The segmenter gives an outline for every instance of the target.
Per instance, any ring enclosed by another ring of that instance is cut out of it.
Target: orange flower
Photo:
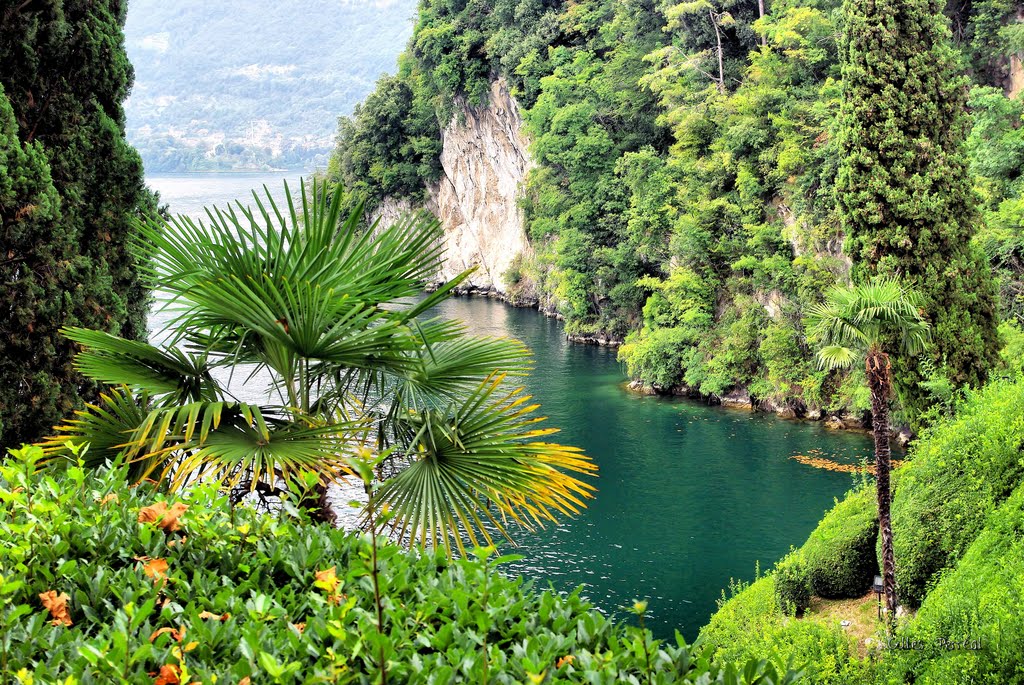
[[[180,642],[184,639],[186,630],[185,626],[183,626],[179,629],[181,630],[169,627],[158,628],[150,637],[148,641],[153,642],[161,635],[169,633],[174,641],[181,643]]]
[[[100,504],[104,505],[111,502],[116,503],[118,502],[118,495],[115,493],[109,493],[100,500]]]
[[[183,544],[187,541],[188,537],[183,535],[180,539],[175,540],[173,539],[167,542],[167,546],[171,549],[179,544]]]
[[[572,664],[576,658],[572,654],[561,657],[556,663],[556,668],[561,668],[565,665]]]
[[[337,588],[341,580],[336,576],[336,567],[332,566],[331,568],[325,570],[317,571],[315,575],[316,580],[314,584],[332,594]]]
[[[166,577],[169,566],[165,559],[150,559],[148,560],[140,559],[140,561],[145,561],[143,568],[144,574],[148,577],[156,579],[161,579]]]
[[[343,596],[340,592],[341,581],[336,574],[336,566],[331,568],[316,572],[314,585],[319,588],[325,590],[328,596],[328,601],[333,604],[338,604]]]
[[[227,620],[231,617],[229,613],[220,614],[220,615],[208,611],[204,611],[199,614],[199,619],[214,619],[222,621],[222,622]]]
[[[160,671],[153,685],[180,685],[180,668],[176,665],[172,664],[169,664],[161,666]]]
[[[179,530],[181,526],[179,519],[187,510],[188,506],[180,502],[173,504],[169,509],[165,502],[157,502],[157,503],[143,508],[139,511],[138,520],[141,523],[154,523],[166,532],[174,532]]]
[[[55,626],[62,625],[66,627],[73,624],[68,611],[67,604],[69,597],[66,593],[62,593],[58,594],[52,590],[44,593],[38,594],[44,608],[48,610],[53,617],[51,624]]]
[[[292,627],[296,629],[296,630],[300,635],[304,632],[306,625],[305,621],[300,623],[292,624]]]

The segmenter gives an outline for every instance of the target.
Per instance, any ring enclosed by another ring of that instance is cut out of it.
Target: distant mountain
[[[135,86],[126,105],[128,138],[141,153],[148,172],[226,169],[306,169],[324,165],[332,147],[338,116],[347,114],[371,91],[380,75],[396,71],[397,57],[412,33],[417,0],[307,0],[301,3],[252,0],[242,3],[224,3],[205,0],[131,0],[126,27],[127,50],[136,72]]]

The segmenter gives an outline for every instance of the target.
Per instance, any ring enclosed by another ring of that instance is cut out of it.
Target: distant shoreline
[[[270,169],[268,170],[212,170],[190,171],[164,171],[146,172],[146,176],[185,176],[208,175],[247,175],[290,174],[297,174],[305,176],[307,174],[314,173],[315,170]]]

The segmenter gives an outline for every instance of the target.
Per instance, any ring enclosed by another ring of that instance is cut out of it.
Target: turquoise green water
[[[638,396],[624,390],[624,375],[613,350],[566,343],[561,324],[530,310],[516,309],[482,298],[456,298],[442,305],[443,315],[464,320],[475,333],[513,336],[525,342],[534,353],[535,370],[525,384],[553,425],[563,430],[555,439],[584,448],[599,466],[596,496],[583,515],[536,533],[515,536],[524,559],[508,568],[545,586],[549,583],[562,592],[584,585],[583,594],[606,612],[614,613],[637,598],[649,598],[649,625],[660,637],[670,637],[676,627],[691,641],[715,609],[715,601],[732,578],[751,580],[758,562],[766,570],[794,545],[801,545],[828,507],[853,484],[850,474],[820,470],[799,463],[789,457],[810,452],[854,464],[871,447],[865,435],[825,431],[819,424],[781,420],[773,416],[707,406],[695,401]]]
[[[609,614],[639,598],[649,598],[649,625],[659,637],[670,637],[677,628],[691,641],[714,610],[716,600],[732,578],[750,580],[758,563],[767,570],[793,546],[801,544],[833,501],[851,486],[851,476],[804,466],[789,457],[810,452],[852,464],[871,447],[865,435],[827,432],[819,424],[784,421],[772,416],[705,406],[698,402],[636,396],[623,389],[625,378],[613,350],[566,343],[561,324],[530,310],[515,309],[481,298],[458,298],[441,305],[443,315],[464,320],[474,333],[515,336],[534,351],[535,371],[525,384],[553,425],[563,430],[555,439],[584,448],[599,466],[596,497],[582,515],[536,533],[515,536],[524,559],[505,569],[564,592],[583,585],[583,594]],[[174,211],[198,216],[203,206],[246,197],[248,188],[267,183],[278,192],[280,177],[255,174],[223,175],[196,174],[147,178]],[[263,389],[255,387],[251,401],[259,401]]]

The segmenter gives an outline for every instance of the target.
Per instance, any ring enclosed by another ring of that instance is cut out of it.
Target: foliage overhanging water
[[[514,336],[527,344],[534,354],[534,373],[524,383],[553,426],[563,429],[554,439],[584,448],[600,467],[597,496],[580,516],[532,533],[518,532],[516,540],[523,559],[504,568],[565,592],[583,584],[583,594],[608,613],[641,598],[650,598],[648,624],[658,637],[670,637],[676,628],[690,641],[715,609],[715,602],[732,579],[751,579],[757,563],[766,570],[792,546],[801,544],[833,501],[851,486],[850,474],[817,469],[791,458],[798,455],[827,458],[850,465],[869,453],[870,443],[863,434],[829,432],[819,424],[784,421],[768,415],[710,407],[691,401],[636,396],[623,390],[625,378],[613,350],[569,344],[559,323],[533,312],[478,298],[457,298],[442,304],[440,314],[465,321],[473,334]],[[248,174],[157,177],[148,179],[174,211],[198,216],[201,206],[250,199],[246,189],[267,183],[274,193],[280,188],[280,179]]]

